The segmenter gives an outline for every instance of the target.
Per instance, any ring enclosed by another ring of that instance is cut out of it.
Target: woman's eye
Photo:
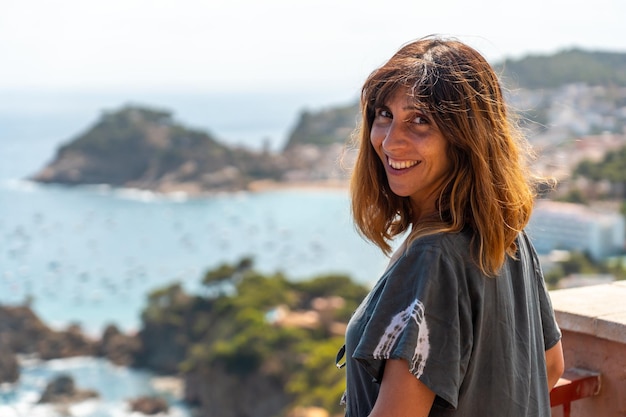
[[[392,118],[392,116],[390,112],[388,110],[384,109],[378,109],[377,112],[377,116],[379,117],[388,118]]]
[[[425,117],[421,116],[417,116],[413,119],[413,123],[421,125],[422,124],[428,124],[428,120]]]

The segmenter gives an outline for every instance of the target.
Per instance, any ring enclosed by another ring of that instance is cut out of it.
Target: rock
[[[185,401],[196,406],[199,414],[205,417],[273,416],[282,415],[283,411],[293,402],[293,397],[285,391],[284,384],[276,378],[258,373],[242,376],[234,375],[216,367],[206,372],[194,372],[185,374]]]
[[[91,398],[95,398],[99,396],[98,393],[92,390],[80,390],[76,388],[73,378],[68,375],[63,374],[58,376],[48,383],[44,392],[40,398],[39,403],[66,403],[79,402]]]
[[[19,378],[19,367],[17,357],[13,351],[9,348],[8,337],[0,335],[0,384],[5,383],[15,383]]]
[[[71,325],[64,331],[53,332],[40,341],[37,350],[41,359],[47,360],[57,358],[63,358],[77,356],[94,356],[97,349],[97,343],[85,336],[79,325]]]
[[[129,366],[133,364],[135,355],[141,350],[141,342],[138,337],[124,334],[114,325],[108,325],[104,331],[100,341],[97,354],[107,359],[113,363],[120,366]]]
[[[54,331],[44,324],[28,306],[0,306],[0,383],[7,382],[15,382],[19,377],[19,366],[16,354],[33,354],[44,360],[77,356],[101,356],[120,366],[134,366],[135,356],[141,347],[141,341],[137,336],[122,334],[115,325],[106,328],[100,340],[94,340],[85,335],[78,324],[73,324],[60,331]]]
[[[74,324],[62,331],[54,331],[44,324],[28,306],[0,306],[0,340],[5,347],[13,353],[32,354],[37,354],[43,359],[64,358],[74,356],[90,356],[95,354],[96,342],[85,336],[79,325]]]
[[[137,412],[148,415],[153,415],[161,413],[167,413],[169,410],[169,406],[166,400],[162,398],[153,396],[142,396],[129,400],[129,403],[133,412]]]
[[[24,306],[0,306],[0,338],[3,346],[8,347],[9,350],[15,353],[22,353],[26,354],[37,353],[39,344],[43,340],[49,337],[53,332],[50,328],[45,325],[35,314],[30,307]]]

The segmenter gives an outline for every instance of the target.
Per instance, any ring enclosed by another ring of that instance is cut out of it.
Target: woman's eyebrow
[[[425,112],[425,113],[429,111],[427,106],[418,104],[413,104],[403,107],[403,110],[408,111],[416,111]]]

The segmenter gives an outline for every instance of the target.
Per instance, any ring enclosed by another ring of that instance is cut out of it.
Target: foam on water
[[[50,417],[64,415],[58,405],[38,404],[39,399],[47,383],[56,376],[66,374],[72,376],[78,389],[90,389],[99,392],[99,398],[91,399],[69,405],[66,411],[77,417],[127,417],[137,415],[129,410],[128,399],[143,395],[161,395],[171,403],[169,416],[186,417],[190,415],[189,410],[181,403],[180,398],[175,398],[171,391],[159,390],[152,382],[153,375],[149,372],[116,366],[102,359],[96,358],[82,357],[78,358],[58,359],[48,361],[41,361],[31,358],[21,358],[21,379],[14,385],[4,384],[0,389],[0,417]]]

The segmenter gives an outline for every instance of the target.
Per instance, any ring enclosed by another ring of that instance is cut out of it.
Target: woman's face
[[[447,142],[425,108],[415,104],[407,89],[400,88],[380,107],[375,109],[375,114],[370,133],[370,140],[384,167],[391,190],[398,196],[409,197],[420,216],[426,216],[436,212],[436,203],[445,180],[451,169],[451,164],[447,152]]]

